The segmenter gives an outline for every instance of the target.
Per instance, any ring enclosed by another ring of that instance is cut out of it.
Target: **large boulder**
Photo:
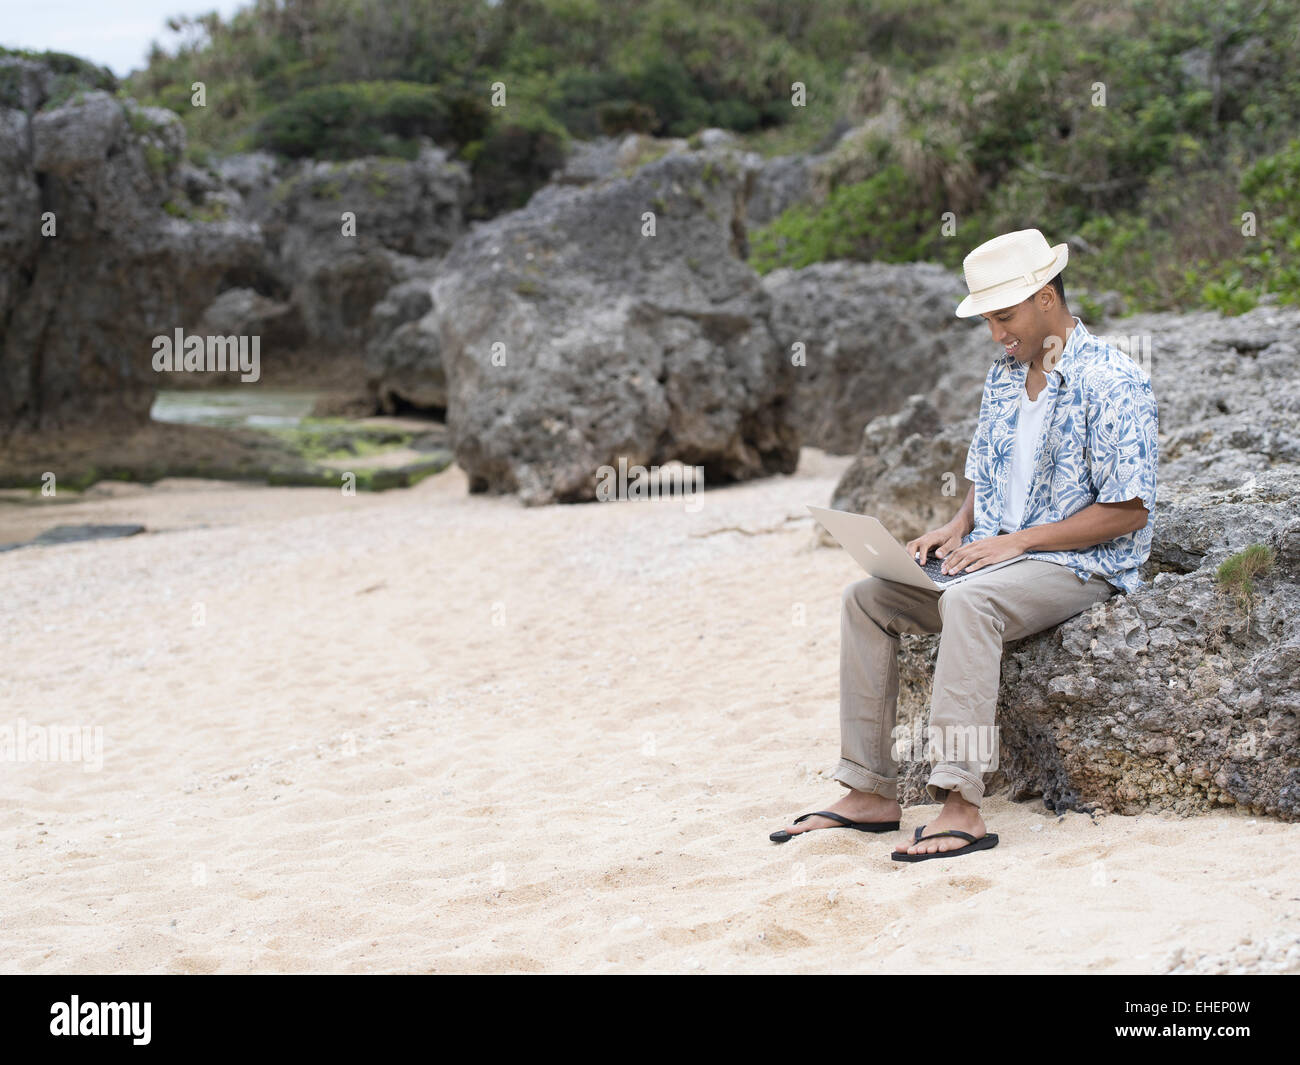
[[[269,197],[249,192],[249,208],[266,231],[266,272],[274,277],[302,318],[308,342],[323,352],[353,351],[359,356],[371,339],[371,313],[394,285],[427,274],[427,260],[440,258],[465,230],[464,210],[471,188],[465,164],[449,160],[444,150],[426,145],[414,161],[369,158],[340,163],[306,161],[285,169]],[[232,174],[257,173],[265,164],[256,156],[228,169]],[[345,213],[355,222],[345,232]]]
[[[797,418],[804,442],[835,453],[851,454],[860,446],[864,427],[873,418],[900,410],[908,395],[933,391],[940,397],[973,389],[977,409],[980,384],[991,360],[992,346],[987,325],[955,317],[954,311],[963,291],[959,277],[937,264],[826,262],[796,270],[778,269],[765,277],[762,284],[772,300],[772,328],[787,358],[801,344],[806,364],[798,367]],[[965,375],[936,389],[936,383],[956,369]],[[942,398],[936,405],[941,411],[948,406]]]
[[[582,187],[552,185],[538,192],[524,208],[472,228],[440,264],[431,289],[430,328],[446,375],[448,420],[459,464],[468,472],[472,491],[517,492],[527,504],[594,499],[600,466],[663,464],[671,459],[703,467],[706,484],[795,470],[800,442],[793,414],[795,370],[768,328],[770,298],[745,261],[744,193],[751,174],[745,156],[718,148],[665,155],[630,175]],[[653,216],[655,235],[641,235]]]
[[[45,107],[44,90],[54,81],[32,70],[30,61],[22,65],[24,92],[4,95],[4,103],[23,102],[23,107],[0,107],[0,178],[6,190],[0,208],[0,317],[6,325],[0,343],[0,431],[33,432],[91,425],[100,430],[146,421],[158,379],[152,367],[153,338],[190,324],[220,289],[227,275],[257,256],[258,228],[246,222],[191,219],[180,167],[185,135],[177,117],[168,111],[142,107],[99,90],[80,93],[59,107]]]

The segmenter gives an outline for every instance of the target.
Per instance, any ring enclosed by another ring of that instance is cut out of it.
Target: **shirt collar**
[[[1062,383],[1069,379],[1079,347],[1090,334],[1078,316],[1073,316],[1076,324],[1067,337],[1065,346],[1058,362],[1053,371]],[[1027,373],[1027,367],[1012,356],[1004,353],[1002,359],[1009,372]]]

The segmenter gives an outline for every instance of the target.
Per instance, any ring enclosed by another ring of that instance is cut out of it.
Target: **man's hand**
[[[945,574],[955,574],[963,571],[974,572],[985,566],[1010,559],[1024,552],[1024,547],[1021,539],[1017,533],[1009,533],[981,539],[957,548],[945,561],[940,571]]]
[[[944,559],[961,545],[961,535],[948,524],[908,542],[906,549],[921,565],[925,564],[930,550],[935,549],[936,558]]]

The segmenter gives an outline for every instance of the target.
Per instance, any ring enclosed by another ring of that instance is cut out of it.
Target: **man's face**
[[[1005,352],[1025,364],[1044,351],[1043,344],[1049,332],[1048,321],[1044,308],[1040,307],[1039,292],[1016,305],[991,312],[985,312],[982,316],[989,323],[993,340],[1003,346]]]

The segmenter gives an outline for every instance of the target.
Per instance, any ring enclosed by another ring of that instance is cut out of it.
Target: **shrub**
[[[444,92],[432,86],[403,82],[363,82],[323,86],[301,91],[266,114],[258,124],[254,138],[256,146],[288,156],[338,160],[370,155],[388,155],[413,158],[416,151],[415,138],[423,136],[438,142],[460,145],[481,135],[488,122],[487,106],[461,92]]]
[[[780,267],[800,268],[815,262],[833,259],[908,261],[929,258],[937,249],[939,241],[939,220],[932,207],[917,199],[900,164],[891,164],[871,178],[835,189],[824,204],[817,206],[797,205],[751,234],[750,264],[761,274]]]

